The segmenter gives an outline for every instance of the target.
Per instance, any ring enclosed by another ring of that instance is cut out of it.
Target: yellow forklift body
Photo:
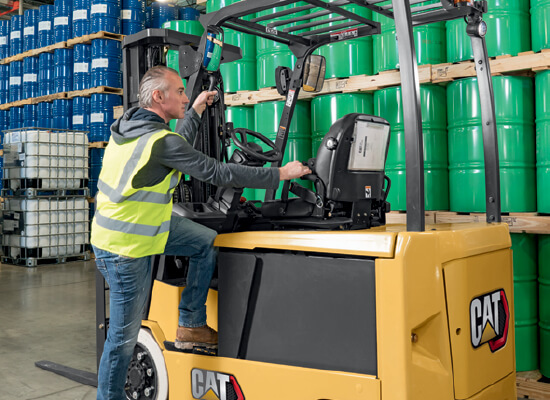
[[[407,232],[404,226],[392,225],[363,231],[317,232],[306,231],[248,232],[219,235],[215,243],[220,249],[220,258],[229,250],[274,251],[289,250],[307,253],[321,253],[344,256],[371,257],[375,259],[376,339],[377,374],[373,375],[303,367],[233,358],[196,355],[165,350],[163,340],[173,340],[177,326],[179,298],[182,289],[155,281],[149,318],[144,325],[149,327],[164,352],[171,398],[183,399],[206,398],[193,396],[191,386],[192,370],[216,371],[234,376],[241,388],[245,399],[260,400],[282,399],[297,400],[341,399],[352,400],[418,400],[431,399],[516,400],[511,245],[507,224],[480,224],[429,225],[425,232]],[[207,301],[208,323],[217,328],[217,292],[211,290]],[[334,346],[354,346],[334,338]],[[354,329],[352,323],[344,329]]]

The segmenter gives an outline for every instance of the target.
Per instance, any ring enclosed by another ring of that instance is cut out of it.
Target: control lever
[[[209,82],[209,86],[208,90],[209,92],[214,90],[215,89],[216,81],[215,77],[211,74],[208,76]]]

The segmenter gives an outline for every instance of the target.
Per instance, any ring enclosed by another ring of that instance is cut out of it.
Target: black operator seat
[[[312,173],[302,178],[314,182],[315,191],[305,188],[301,184],[285,182],[281,198],[264,202],[260,210],[264,217],[276,219],[291,219],[291,225],[296,219],[310,217],[328,221],[332,218],[337,218],[351,221],[350,230],[380,225],[379,220],[385,221],[384,216],[378,215],[389,211],[389,204],[385,202],[389,189],[389,181],[384,172],[390,136],[390,124],[382,118],[365,114],[355,113],[346,115],[335,122],[325,136],[318,150],[317,157],[307,161]],[[289,191],[299,197],[288,198]],[[384,180],[388,183],[384,189]]]

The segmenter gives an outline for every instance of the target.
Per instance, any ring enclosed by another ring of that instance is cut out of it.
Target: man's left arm
[[[186,112],[183,120],[180,120],[179,128],[176,128],[176,132],[182,136],[192,145],[194,141],[201,123],[201,117],[192,106]]]

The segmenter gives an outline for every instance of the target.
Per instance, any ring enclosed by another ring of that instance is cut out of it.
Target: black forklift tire
[[[163,352],[159,345],[154,338],[149,329],[142,327],[139,332],[138,339],[131,362],[129,367],[126,388],[126,396],[128,400],[138,399],[168,400],[168,376]]]

